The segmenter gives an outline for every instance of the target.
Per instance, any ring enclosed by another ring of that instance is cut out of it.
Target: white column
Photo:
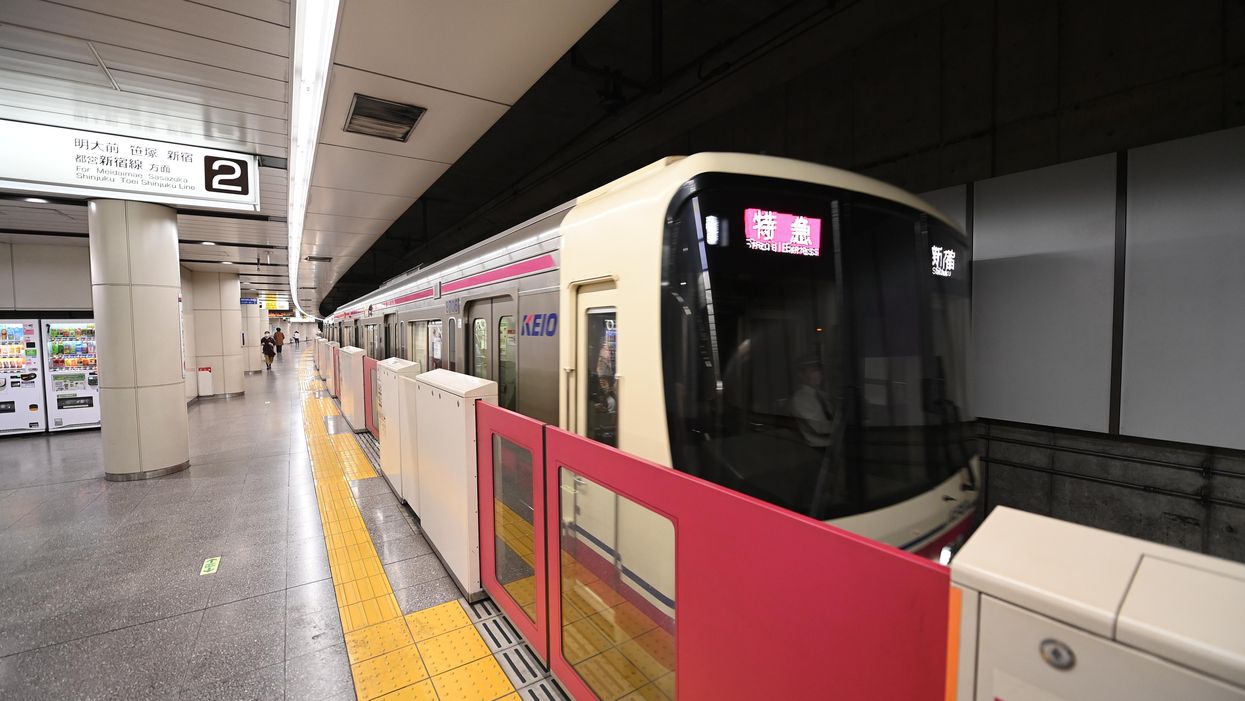
[[[240,306],[240,286],[238,274],[194,271],[194,294],[197,367],[212,367],[213,395],[235,395],[244,393],[242,345],[242,312]]]
[[[262,371],[265,367],[262,356],[262,348],[260,342],[266,321],[266,311],[257,304],[241,305],[242,319],[242,326],[245,339],[245,345],[243,349],[243,365],[246,373]]]
[[[93,301],[97,335],[104,468],[106,479],[119,481],[152,478],[189,467],[188,422],[183,383],[178,301],[180,281],[176,212],[171,208],[155,204],[110,200],[90,200],[88,218]]]

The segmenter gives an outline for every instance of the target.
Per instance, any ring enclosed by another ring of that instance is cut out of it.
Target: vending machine
[[[43,330],[44,376],[46,385],[48,430],[55,431],[96,427],[100,425],[99,394],[96,352],[95,323],[91,319],[69,320],[45,320],[40,323]]]
[[[0,320],[0,435],[46,431],[47,426],[44,408],[44,386],[41,375],[42,371],[38,321],[34,320]]]

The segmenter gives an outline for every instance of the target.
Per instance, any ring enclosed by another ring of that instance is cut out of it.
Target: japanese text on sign
[[[746,247],[756,250],[807,256],[820,256],[821,219],[817,218],[768,210],[749,208],[744,211]]]
[[[937,246],[931,246],[932,262],[932,271],[933,275],[943,277],[950,277],[955,269],[956,261],[956,253],[954,250]]]
[[[253,155],[52,126],[0,120],[0,185],[6,189],[48,194],[63,194],[90,197],[124,197],[132,200],[224,209],[258,210],[257,161]]]

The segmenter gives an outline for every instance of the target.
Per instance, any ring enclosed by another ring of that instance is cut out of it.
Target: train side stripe
[[[556,269],[556,263],[552,255],[546,254],[535,258],[514,263],[454,281],[442,284],[442,295],[515,277]]]

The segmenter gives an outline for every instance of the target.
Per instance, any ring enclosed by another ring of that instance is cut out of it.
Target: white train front
[[[497,381],[500,405],[657,462],[893,545],[932,555],[962,534],[977,502],[977,464],[967,399],[966,361],[970,324],[969,251],[964,235],[931,206],[895,187],[829,167],[757,155],[704,153],[664,159],[437,263],[396,278],[374,293],[342,306],[324,321],[328,339],[362,347],[373,358],[397,356]]]

